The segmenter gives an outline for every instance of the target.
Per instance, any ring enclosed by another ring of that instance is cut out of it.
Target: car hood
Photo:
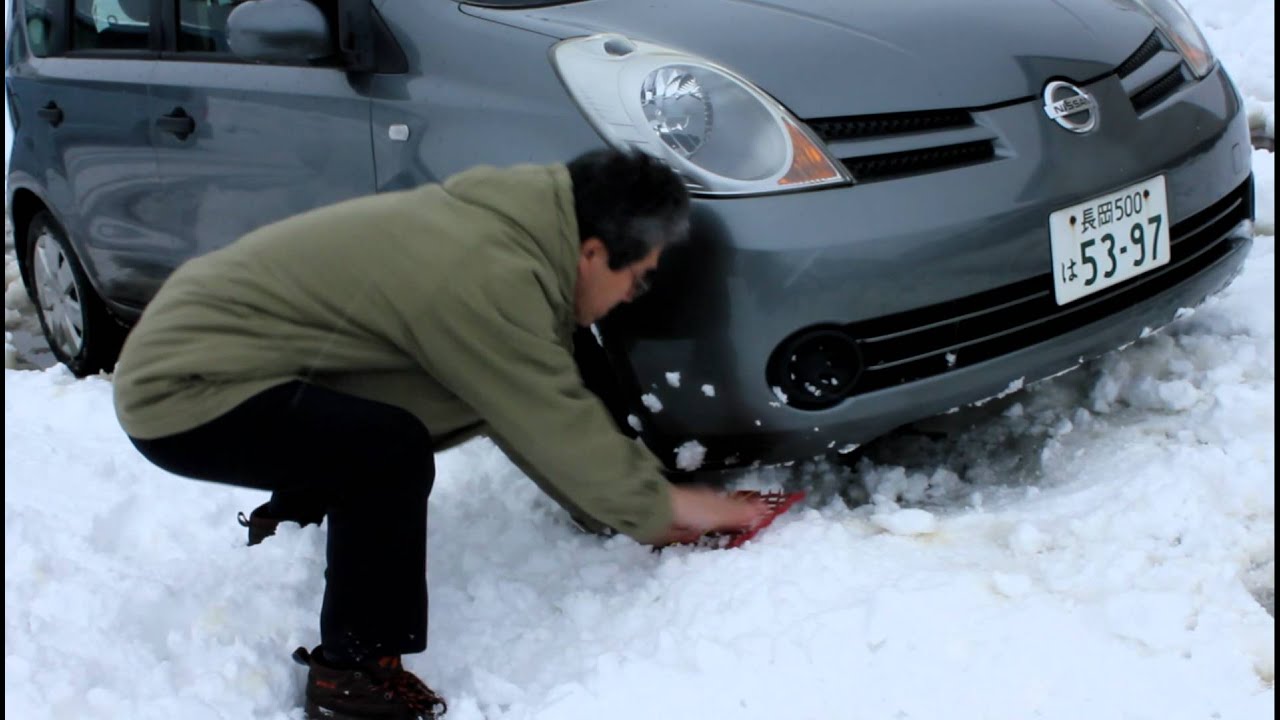
[[[1137,49],[1155,27],[1148,15],[1126,0],[1061,0],[653,0],[592,0],[540,8],[504,9],[464,6],[464,12],[563,39],[599,32],[615,32],[693,53],[739,72],[803,118],[983,106],[1040,95],[1046,80],[1061,77],[1083,83],[1111,71]]]

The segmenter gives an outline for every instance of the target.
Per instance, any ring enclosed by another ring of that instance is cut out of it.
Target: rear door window
[[[75,0],[71,34],[73,50],[147,50],[150,42],[151,0]]]
[[[177,32],[176,50],[180,53],[226,56],[221,58],[202,57],[201,60],[231,60],[236,59],[227,41],[227,24],[231,11],[248,0],[176,0]],[[315,5],[326,16],[331,32],[336,28],[336,0],[311,0],[311,4]]]
[[[181,52],[231,53],[226,41],[227,16],[241,0],[177,0],[178,35],[177,49]]]
[[[63,20],[66,6],[65,0],[24,0],[25,18],[25,34],[28,48],[34,56],[43,57],[59,54],[62,50],[58,45],[58,34],[61,26],[65,25]]]

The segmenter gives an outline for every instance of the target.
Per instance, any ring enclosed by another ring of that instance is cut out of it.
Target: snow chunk
[[[1021,377],[1007,384],[1005,389],[996,395],[979,401],[973,404],[979,407],[993,400],[1000,399],[1022,390],[1025,384],[1025,377]]]
[[[1096,413],[1108,413],[1118,400],[1130,370],[1128,363],[1121,361],[1099,379],[1090,394],[1091,410]]]
[[[983,509],[983,505],[985,498],[984,494],[980,491],[973,491],[969,496],[969,503],[974,509],[980,511]]]
[[[641,396],[642,403],[652,412],[655,413],[661,412],[663,408],[663,405],[659,399],[653,393],[647,393]]]
[[[837,452],[842,455],[850,453],[857,449],[861,445],[858,443],[848,443],[840,448]]]
[[[937,530],[937,520],[933,514],[919,508],[909,508],[877,512],[869,518],[873,524],[895,535],[914,535],[931,534]]]
[[[643,427],[639,418],[633,414],[627,415],[627,421],[630,427],[639,432],[643,432]]]
[[[21,279],[20,267],[16,259],[16,255],[10,245],[12,239],[7,237],[6,242],[5,275],[5,326],[7,330],[15,329],[22,324],[23,317],[27,316],[34,320],[35,308]]]
[[[1045,549],[1048,543],[1048,539],[1039,529],[1032,525],[1024,522],[1017,525],[1009,536],[1008,545],[1015,555],[1022,557],[1034,555]]]
[[[953,352],[945,353],[945,358],[948,368],[954,367],[958,358],[957,354]]]
[[[669,385],[674,388],[679,388],[681,380],[681,372],[667,372],[665,375],[666,380]]]
[[[676,449],[676,463],[678,468],[682,470],[689,471],[697,470],[703,463],[706,453],[706,448],[696,441],[692,440],[684,443]]]
[[[784,392],[779,386],[773,386],[772,390],[774,394],[782,403],[786,403],[788,400],[788,396]]]
[[[598,344],[603,346],[603,339],[601,334],[598,328],[595,324],[591,324],[590,329]]]
[[[1275,235],[1275,177],[1274,154],[1257,148],[1253,153],[1252,163],[1255,177],[1255,196],[1256,212],[1255,231],[1260,234]],[[1274,115],[1272,112],[1268,123],[1272,137],[1274,137]],[[1271,76],[1268,82],[1274,88],[1274,80]]]
[[[705,384],[701,386],[701,390],[704,395],[708,397],[715,397],[716,393],[714,386],[710,384]]]
[[[904,467],[890,467],[871,470],[863,478],[863,483],[875,504],[882,510],[896,510],[899,503],[921,504],[942,499],[952,492],[961,490],[964,486],[958,475],[949,469],[939,467],[929,474],[918,472],[908,472]]]
[[[1014,599],[1024,597],[1032,590],[1032,580],[1024,574],[1010,574],[995,572],[992,578],[995,590],[1001,594]]]
[[[1189,632],[1196,614],[1192,598],[1177,593],[1160,591],[1133,591],[1107,599],[1104,606],[1105,623],[1108,629],[1117,636],[1138,642],[1153,650],[1175,650],[1184,647],[1189,639]]]
[[[1178,411],[1184,411],[1194,407],[1200,396],[1199,390],[1191,383],[1185,380],[1175,380],[1159,384],[1157,391],[1158,396],[1168,409]]]

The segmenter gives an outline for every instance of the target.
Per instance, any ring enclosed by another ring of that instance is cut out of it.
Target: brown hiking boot
[[[293,654],[293,660],[309,668],[305,693],[305,708],[307,717],[316,720],[434,720],[444,715],[447,710],[445,701],[413,674],[402,668],[399,657],[382,658],[355,669],[339,669],[326,666],[318,651],[309,652],[300,646]]]

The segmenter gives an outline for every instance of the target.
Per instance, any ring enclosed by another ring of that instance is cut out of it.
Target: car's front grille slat
[[[1166,41],[1160,31],[1152,32],[1137,50],[1116,68],[1116,74],[1127,94],[1136,113],[1141,115],[1174,93],[1189,80],[1181,56],[1171,44]]]
[[[1135,111],[1140,115],[1171,95],[1187,81],[1182,66],[1179,65],[1146,87],[1130,96]]]
[[[1233,219],[1238,215],[1242,214],[1241,205],[1247,203],[1246,199],[1236,195],[1229,198],[1233,201],[1228,204],[1220,203],[1210,209],[1178,224],[1174,229],[1175,235],[1171,238],[1171,242],[1175,247],[1180,243],[1194,240],[1199,237],[1203,237],[1207,228],[1220,222],[1225,218]],[[1249,214],[1246,209],[1243,214]]]
[[[1249,194],[1252,184],[1247,182],[1218,203],[1176,225],[1171,232],[1171,262],[1125,283],[1061,307],[1053,300],[1052,277],[1047,274],[975,296],[847,326],[844,330],[857,341],[866,367],[852,394],[856,395],[940,374],[952,369],[981,362],[1043,342],[1082,327],[1177,285],[1219,261],[1231,248],[1225,240],[1239,223],[1250,218]]]
[[[993,144],[989,139],[952,145],[851,158],[842,161],[858,182],[868,182],[953,168],[984,162],[993,158],[995,154]]]
[[[1128,58],[1118,66],[1116,73],[1120,78],[1124,78],[1132,74],[1156,56],[1164,47],[1163,43],[1157,31],[1153,31],[1137,50]]]
[[[1011,309],[1025,302],[1032,301],[1051,294],[1050,291],[1045,290],[979,310],[963,314],[959,314],[947,319],[942,319],[907,329],[872,337],[862,337],[861,342],[869,343],[889,342],[916,333],[943,327],[956,322],[962,322],[976,319],[983,316]]]
[[[985,342],[1024,329],[1043,321],[1036,318],[1020,325],[1010,325],[1007,318],[1051,314],[1056,306],[1051,289],[1047,288],[1038,292],[1019,296],[1007,302],[992,305],[982,310],[969,312],[880,336],[859,336],[871,367],[893,367],[931,355],[943,354]],[[1230,205],[1189,229],[1184,222],[1178,229],[1179,236],[1170,243],[1178,259],[1141,277],[1152,280],[1186,262],[1190,261],[1219,241],[1246,214],[1242,199],[1237,198]],[[873,348],[883,344],[893,344],[897,356],[910,353],[909,357],[876,361],[877,354]],[[1108,293],[1101,293],[1067,306],[1071,312],[1078,312],[1106,299]]]
[[[986,339],[980,344],[973,344],[953,350],[955,361],[951,362],[935,354],[924,355],[910,364],[898,364],[866,368],[856,392],[863,393],[940,374],[949,369],[977,363],[1004,355],[1069,332],[1106,315],[1121,311],[1131,303],[1143,299],[1136,295],[1131,299],[1125,295],[1101,297],[1095,302],[1081,305],[1070,312],[1033,323],[1019,333],[1003,333]],[[1191,262],[1167,267],[1170,271],[1153,276],[1145,285],[1154,293],[1172,287],[1215,263],[1226,254],[1227,248],[1220,243],[1197,252]]]
[[[805,121],[817,136],[830,146],[858,182],[862,183],[940,171],[987,161],[995,157],[994,134],[981,131],[970,111],[961,109],[940,110],[821,118]]]
[[[971,114],[963,110],[941,110],[937,111],[911,112],[826,118],[811,120],[808,124],[823,141],[828,142],[847,140],[857,140],[902,134],[927,132],[968,127],[974,124]]]

